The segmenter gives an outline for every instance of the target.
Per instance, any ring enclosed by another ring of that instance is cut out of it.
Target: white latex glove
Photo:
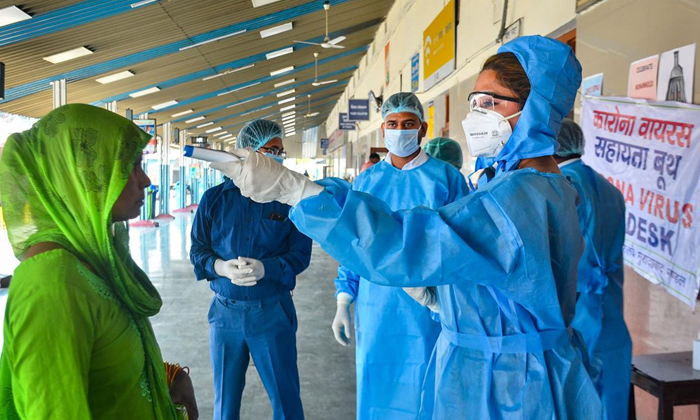
[[[214,268],[215,272],[220,276],[229,278],[233,284],[247,287],[254,286],[264,275],[264,267],[261,262],[257,260],[239,257],[239,258],[226,261],[220,259],[215,261]]]
[[[313,182],[303,175],[288,169],[273,159],[249,149],[237,149],[232,153],[243,160],[234,162],[221,162],[211,163],[210,167],[220,171],[231,179],[236,186],[240,189],[243,196],[248,197],[257,202],[267,202],[276,201],[295,206],[305,198],[320,194],[324,188]]]
[[[412,288],[402,288],[406,293],[420,304],[427,307],[434,312],[439,313],[439,306],[435,287],[414,287]]]
[[[348,346],[352,332],[350,310],[350,306],[352,302],[352,298],[349,294],[340,292],[337,297],[337,310],[332,325],[332,329],[336,340],[343,346]]]

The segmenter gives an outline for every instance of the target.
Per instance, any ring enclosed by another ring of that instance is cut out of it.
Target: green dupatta
[[[55,109],[40,120],[29,130],[11,135],[4,147],[0,164],[0,189],[2,208],[14,254],[21,259],[30,246],[43,242],[52,242],[60,244],[94,269],[97,275],[104,279],[132,316],[139,330],[146,358],[144,375],[148,386],[143,393],[153,404],[156,419],[175,419],[177,416],[169,395],[162,358],[149,318],[159,312],[162,302],[159,294],[147,276],[134,262],[129,253],[126,226],[122,223],[112,223],[111,209],[127,183],[136,159],[151,137],[132,122],[112,112],[86,104],[71,104]]]

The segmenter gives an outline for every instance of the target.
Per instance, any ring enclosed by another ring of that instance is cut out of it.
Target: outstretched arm
[[[384,202],[368,194],[350,190],[344,182],[332,178],[318,182],[326,188],[321,194],[303,200],[292,211],[291,218],[300,230],[318,242],[328,253],[345,267],[374,283],[402,287],[438,285],[467,281],[480,284],[497,282],[514,270],[520,246],[515,230],[496,201],[487,193],[474,194],[438,210],[421,207],[406,211],[392,212]]]

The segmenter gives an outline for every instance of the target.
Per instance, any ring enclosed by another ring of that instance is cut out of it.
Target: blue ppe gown
[[[337,294],[343,292],[353,296],[355,307],[357,394],[357,419],[366,420],[390,419],[395,420],[414,420],[418,414],[422,387],[429,360],[441,329],[428,308],[419,304],[399,288],[372,284],[341,265],[335,282]],[[438,208],[466,195],[468,191],[465,179],[457,169],[442,161],[428,157],[427,161],[418,167],[407,170],[397,169],[385,160],[363,172],[354,182],[352,189],[366,192],[383,201],[394,211],[419,206]]]
[[[214,420],[235,420],[239,419],[246,372],[251,356],[272,404],[274,420],[300,420],[304,418],[297,365],[296,337],[297,319],[294,305],[290,293],[295,287],[297,275],[309,266],[312,242],[288,220],[289,206],[276,202],[262,204],[243,197],[230,180],[208,190],[202,198],[192,227],[190,256],[198,280],[208,279],[210,287],[215,293],[208,315],[210,327],[210,353],[214,376]],[[215,259],[230,260],[240,256],[258,259],[264,264],[265,276],[253,287],[236,286],[227,278],[219,277],[214,270]]]
[[[531,90],[512,135],[496,159],[498,169],[494,178],[474,193],[437,210],[422,207],[396,212],[380,200],[362,192],[349,190],[343,182],[331,179],[322,181],[325,191],[301,201],[289,215],[299,229],[314,239],[342,264],[375,284],[395,286],[437,286],[442,330],[429,366],[433,380],[425,382],[420,418],[498,420],[599,420],[603,417],[600,399],[578,352],[571,327],[576,303],[577,265],[584,247],[576,210],[578,194],[565,177],[557,173],[544,173],[531,168],[517,169],[522,159],[553,155],[562,117],[571,110],[581,79],[581,67],[570,48],[555,40],[534,36],[518,38],[501,47],[498,53],[513,52],[530,78]]]
[[[631,369],[632,345],[630,336],[624,320],[623,295],[623,257],[622,250],[625,237],[625,203],[622,195],[614,186],[588,166],[579,160],[561,167],[562,173],[571,179],[581,198],[578,210],[580,225],[586,246],[578,267],[578,290],[580,294],[576,306],[576,314],[572,326],[581,333],[586,344],[594,373],[593,381],[601,397],[606,420],[627,419]]]

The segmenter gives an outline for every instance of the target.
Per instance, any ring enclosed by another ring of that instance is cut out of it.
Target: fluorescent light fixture
[[[228,131],[222,131],[222,132],[215,134],[214,133],[214,137],[222,136],[223,135],[228,133]]]
[[[134,73],[128,70],[124,71],[107,76],[100,78],[96,79],[96,83],[97,82],[101,84],[106,84],[125,79],[134,76]]]
[[[291,89],[286,91],[281,92],[276,95],[278,98],[281,97],[286,96],[292,94],[293,94],[297,91],[295,89]]]
[[[294,48],[292,47],[289,47],[282,49],[269,53],[266,54],[266,59],[268,60],[283,56],[294,52]]]
[[[191,45],[179,48],[179,51],[182,51],[197,47],[205,44],[218,41],[227,38],[244,33],[248,30],[244,29],[243,29],[230,34],[225,35],[208,40],[199,42]]]
[[[276,88],[284,86],[295,82],[297,80],[294,78],[288,80],[274,84],[275,89]]]
[[[227,139],[233,137],[233,135],[231,134],[227,134],[229,135],[226,135],[220,138],[223,140],[223,139]]]
[[[240,114],[239,116],[249,115],[250,114],[255,113],[272,108],[272,105],[253,110]]]
[[[210,129],[206,130],[206,133],[214,133],[214,132],[222,130],[222,127],[220,126],[218,127],[217,127]]]
[[[293,120],[283,121],[283,125],[288,125],[292,124],[291,125],[295,124],[296,119],[291,119]]]
[[[292,132],[286,132],[285,135],[288,136],[292,136],[296,135],[296,132],[294,131]]]
[[[169,101],[152,106],[152,109],[157,110],[158,110],[172,106],[178,104],[178,101],[174,100],[170,100],[172,101]]]
[[[93,54],[93,51],[83,46],[77,48],[66,51],[52,55],[47,57],[43,57],[43,59],[54,64],[63,62],[84,56],[88,55]]]
[[[150,4],[158,0],[143,0],[138,2],[130,4],[131,8],[136,8]]]
[[[293,29],[293,22],[287,22],[287,23],[277,26],[264,30],[260,31],[261,38],[265,38],[283,33],[289,31]]]
[[[291,71],[295,69],[295,67],[294,66],[290,66],[285,68],[284,68],[270,73],[270,76],[274,77]]]
[[[281,0],[252,0],[253,6],[255,8],[263,6],[274,3],[279,1]]]
[[[215,124],[212,122],[206,122],[208,123],[201,124],[196,126],[197,129],[201,128]]]
[[[255,64],[251,64],[249,65],[233,69],[230,69],[220,73],[203,78],[202,80],[205,81],[220,77],[240,71],[251,68],[255,66]]]
[[[16,6],[11,6],[0,9],[0,27],[8,25],[25,20],[32,19],[30,15],[26,13]]]
[[[289,111],[295,108],[296,106],[297,105],[293,104],[286,107],[281,108],[280,111],[280,112],[284,112]]]
[[[217,96],[222,96],[235,92],[245,89],[261,84],[261,82],[257,82],[244,86],[231,90],[224,92],[219,93]]]
[[[193,112],[193,109],[189,109],[189,110],[184,111],[176,113],[177,114],[172,114],[171,117],[174,118],[189,114]]]
[[[284,118],[290,116],[294,116],[296,113],[296,111],[292,111],[294,112],[290,112],[283,114],[282,113],[282,118]]]
[[[278,101],[278,104],[281,105],[292,102],[296,100],[296,97],[292,97],[288,98]]]
[[[240,105],[248,103],[262,98],[264,97],[261,96],[253,98],[227,106],[227,109],[230,108]]]
[[[141,91],[133,92],[135,93],[130,93],[129,96],[133,98],[137,98],[143,96],[160,91],[160,90],[161,89],[156,86]]]
[[[204,120],[207,117],[205,116],[199,116],[185,121],[185,123],[192,123],[198,121]]]
[[[284,122],[291,120],[295,120],[296,116],[297,115],[290,115],[286,117],[283,117],[282,120]]]

